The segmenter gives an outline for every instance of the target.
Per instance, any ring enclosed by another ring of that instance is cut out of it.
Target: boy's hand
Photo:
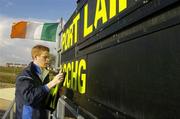
[[[64,76],[65,78],[64,73],[63,74],[61,69],[60,72],[54,77],[52,81],[50,81],[47,85],[49,89],[50,89],[56,85],[64,81]]]

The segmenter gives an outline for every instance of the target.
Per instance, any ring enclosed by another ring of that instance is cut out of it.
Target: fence
[[[70,102],[69,101],[66,97],[67,96],[61,96],[58,101],[57,107],[55,111],[51,113],[50,111],[49,116],[48,118],[51,119],[64,119],[65,117],[68,118],[80,119],[84,119],[84,118],[81,114],[80,115],[78,110],[80,109],[77,107],[75,107],[71,106]],[[14,99],[7,110],[4,114],[2,118],[3,119],[15,119],[15,99]]]
[[[2,118],[3,119],[14,119],[15,118],[14,114],[15,116],[15,99],[14,99],[5,113]]]

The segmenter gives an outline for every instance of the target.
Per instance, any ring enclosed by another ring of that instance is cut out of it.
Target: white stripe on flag
[[[41,38],[41,34],[43,26],[43,23],[33,22],[28,22],[27,24],[26,33],[26,37],[24,37],[28,39],[32,39],[35,40],[33,39],[40,40]]]
[[[40,24],[35,30],[34,33],[34,39],[41,40],[41,35],[43,27],[44,24]]]

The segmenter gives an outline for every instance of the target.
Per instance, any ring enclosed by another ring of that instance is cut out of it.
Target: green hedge
[[[22,69],[23,68],[17,67],[6,67],[0,66],[0,72],[14,73],[19,73]]]
[[[15,82],[16,77],[22,70],[22,68],[16,67],[4,67],[0,66],[0,82],[6,83],[10,83],[14,84]]]

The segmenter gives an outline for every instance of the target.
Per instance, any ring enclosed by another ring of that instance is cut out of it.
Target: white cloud
[[[8,44],[8,41],[10,37],[9,36],[11,27],[12,19],[8,19],[7,17],[0,16],[0,48]]]
[[[13,2],[9,1],[8,0],[5,6],[5,7],[9,7],[13,6]]]
[[[56,44],[53,42],[49,42],[36,40],[24,39],[11,39],[10,37],[11,27],[13,22],[22,21],[20,20],[25,20],[30,21],[30,19],[32,20],[34,19],[29,18],[28,20],[26,19],[22,19],[20,18],[16,19],[10,18],[0,15],[0,65],[4,65],[8,62],[19,63],[29,63],[31,60],[31,53],[30,55],[31,49],[34,45],[39,44],[45,45],[49,47],[51,49],[52,53],[55,53],[55,48]],[[38,20],[39,21],[46,21],[44,20]],[[37,20],[36,18],[34,21],[38,21]]]
[[[12,0],[0,0],[0,5],[2,5],[6,7],[9,7],[13,5],[13,4]]]

